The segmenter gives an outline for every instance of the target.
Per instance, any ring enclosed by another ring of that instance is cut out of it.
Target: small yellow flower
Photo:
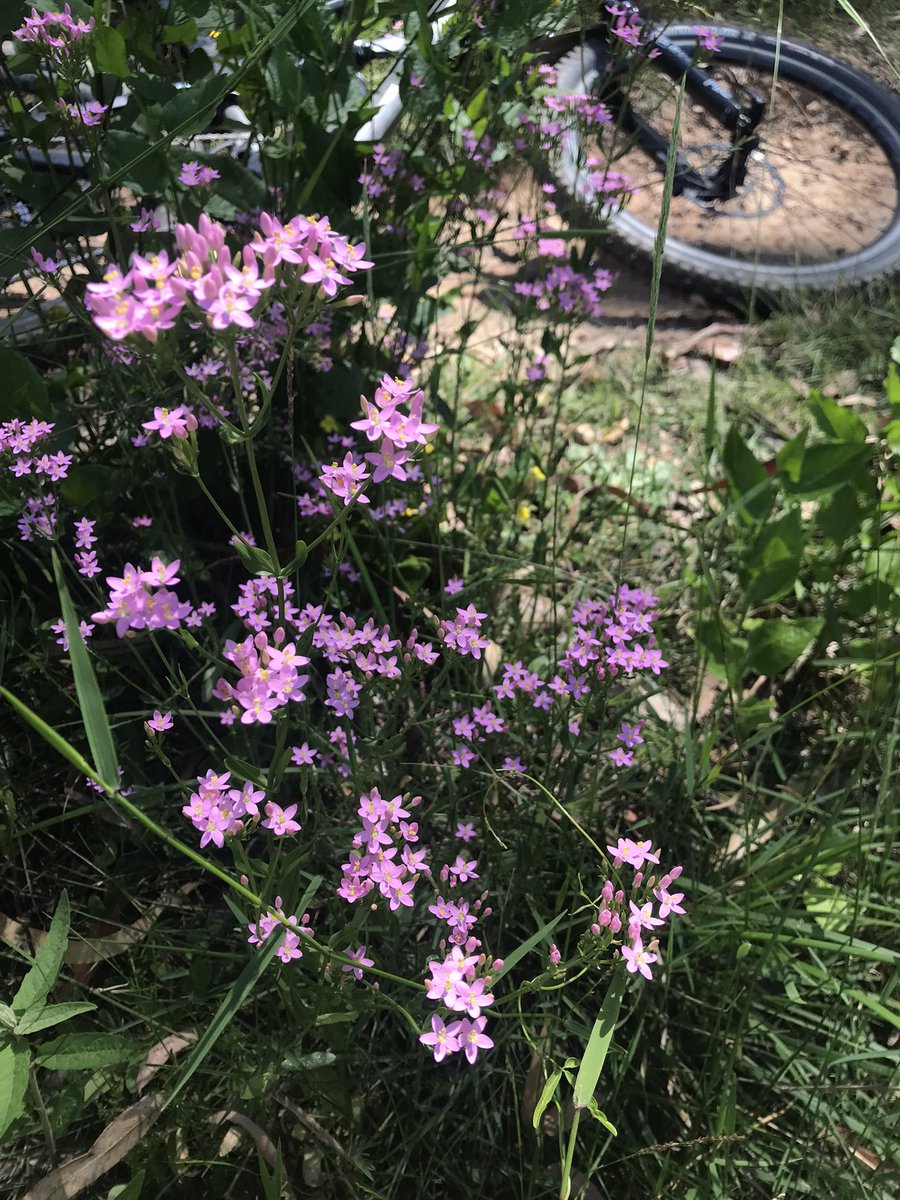
[[[326,433],[336,433],[340,429],[338,422],[331,414],[328,414],[320,420],[320,428]]]
[[[523,503],[518,506],[517,513],[517,518],[522,524],[526,524],[531,519],[532,511],[530,506]]]
[[[216,29],[211,30],[209,36],[213,39],[218,39],[220,35],[220,31]]]
[[[547,477],[538,465],[533,465],[531,468],[531,475],[538,481],[545,481]]]
[[[424,452],[426,455],[434,453],[435,447],[433,443],[426,443],[424,447]]]
[[[404,512],[404,517],[410,518],[419,515],[419,508],[407,507]]]

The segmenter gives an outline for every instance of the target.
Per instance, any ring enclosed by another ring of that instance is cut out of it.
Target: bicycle
[[[705,58],[697,52],[701,39],[695,26],[650,26],[631,3],[609,3],[603,20],[579,33],[543,36],[533,47],[542,62],[554,68],[558,96],[589,96],[609,112],[609,120],[592,129],[569,113],[545,168],[580,221],[590,226],[600,215],[615,236],[640,253],[652,253],[665,217],[664,268],[694,283],[729,290],[754,288],[776,293],[802,289],[829,289],[886,277],[900,264],[900,102],[888,89],[843,62],[793,41],[717,25],[701,32],[711,51]],[[409,41],[401,32],[353,41],[359,71],[380,58],[394,61],[366,102],[374,112],[354,133],[356,143],[368,145],[386,138],[403,118],[402,84]],[[185,142],[193,150],[224,150],[260,173],[260,146],[234,96],[218,110],[232,131],[209,129]],[[597,160],[633,180],[628,204],[612,203],[591,182]],[[85,164],[65,154],[31,148],[29,167],[83,175]],[[439,0],[428,9],[432,42],[440,42],[457,11],[453,0]],[[346,8],[344,0],[326,0],[323,7],[339,18]]]

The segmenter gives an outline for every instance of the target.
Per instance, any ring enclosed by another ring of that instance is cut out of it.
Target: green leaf
[[[284,929],[276,929],[268,938],[261,949],[250,961],[232,985],[206,1030],[194,1048],[186,1065],[166,1099],[163,1109],[168,1108],[187,1084],[209,1055],[217,1042],[248,998],[274,957],[283,939]]]
[[[617,1136],[617,1129],[609,1120],[605,1114],[599,1107],[593,1095],[589,1100],[587,1106],[588,1110],[592,1117],[596,1120],[614,1136]]]
[[[0,1049],[0,1139],[23,1111],[24,1106],[23,1101],[28,1082],[30,1066],[30,1052],[23,1039],[15,1038]]]
[[[54,1005],[42,1005],[29,1011],[24,1014],[18,1024],[17,1032],[22,1035],[29,1035],[63,1022],[71,1018],[84,1013],[97,1010],[95,1004],[88,1002],[70,1002]]]
[[[562,1068],[556,1068],[548,1078],[535,1107],[532,1119],[533,1128],[537,1131],[541,1119],[556,1090],[562,1075]]]
[[[102,696],[79,627],[79,622],[68,592],[58,555],[54,547],[52,551],[52,565],[62,608],[76,692],[87,738],[97,771],[103,780],[113,788],[118,784],[118,760]]]
[[[105,132],[100,152],[106,176],[133,189],[141,195],[157,195],[170,176],[165,157],[159,148],[148,143],[147,138],[124,129],[112,129]]]
[[[769,513],[774,499],[772,482],[763,464],[757,460],[741,437],[734,425],[729,429],[722,451],[722,465],[734,501],[753,493],[743,503],[741,510],[747,518],[757,522],[763,521]]]
[[[33,1010],[42,1003],[55,983],[65,955],[69,927],[70,911],[67,893],[64,889],[61,895],[47,935],[37,951],[30,969],[22,981],[11,1003],[11,1007],[16,1014],[24,1014]]]
[[[44,419],[50,417],[50,406],[45,383],[31,362],[23,355],[7,347],[0,346],[0,377],[4,381],[0,394],[0,419],[7,421],[17,418],[27,420],[34,416]]]
[[[113,1034],[85,1032],[62,1035],[42,1047],[35,1060],[38,1065],[51,1070],[86,1070],[116,1065],[129,1059],[134,1051],[134,1043],[125,1037]]]
[[[805,427],[793,438],[785,444],[776,456],[776,464],[778,472],[794,483],[799,479],[805,450],[806,439],[809,432]]]
[[[308,556],[308,547],[304,540],[297,540],[295,544],[295,553],[285,569],[286,574],[292,573],[300,569],[304,564]]]
[[[747,669],[767,677],[775,676],[794,663],[807,648],[813,643],[823,627],[824,619],[817,617],[795,619],[773,618],[764,621],[749,633],[746,663]]]
[[[836,442],[812,445],[806,448],[799,476],[796,480],[784,479],[785,491],[798,496],[808,496],[844,485],[848,479],[874,452],[874,447],[864,444]]]
[[[543,926],[510,954],[504,958],[503,967],[497,972],[492,974],[493,983],[495,984],[507,974],[514,966],[537,946],[546,941],[565,914],[560,912],[554,919]]]
[[[182,89],[163,106],[161,116],[163,127],[167,130],[179,128],[179,136],[191,137],[204,132],[208,127],[221,98],[221,79],[216,75],[188,88]],[[179,149],[178,156],[194,158],[194,154],[186,155]]]
[[[798,575],[802,556],[803,542],[803,531],[799,510],[794,509],[779,520],[763,527],[745,559],[744,566],[747,577],[746,593],[749,600],[756,603],[778,599],[791,591]]]
[[[198,29],[196,20],[192,19],[175,25],[167,25],[163,27],[161,40],[168,44],[182,44],[187,45],[197,41]]]
[[[274,568],[270,556],[261,549],[250,545],[241,538],[234,537],[232,543],[241,561],[248,571],[256,575],[267,576],[274,576]]]
[[[112,468],[101,464],[83,464],[70,468],[67,477],[60,483],[60,490],[65,500],[74,508],[81,511],[104,509],[108,511],[121,491],[119,473]]]
[[[93,60],[98,71],[116,75],[121,79],[129,78],[131,72],[128,66],[125,41],[118,29],[104,25],[99,25],[95,28],[94,39]]]
[[[610,1048],[625,988],[625,971],[623,963],[616,966],[600,1011],[592,1029],[575,1081],[573,1098],[576,1108],[589,1108],[595,1092],[601,1071]]]
[[[846,485],[833,492],[820,507],[816,517],[816,526],[836,545],[842,545],[851,535],[859,533],[866,515],[859,502],[856,490],[852,486]]]
[[[824,434],[834,441],[852,443],[865,443],[868,431],[863,421],[849,409],[843,408],[832,399],[814,390],[810,397],[810,407],[817,424]]]
[[[276,106],[285,114],[292,118],[300,107],[302,88],[302,78],[293,56],[285,47],[274,47],[265,69],[265,77],[270,97]]]

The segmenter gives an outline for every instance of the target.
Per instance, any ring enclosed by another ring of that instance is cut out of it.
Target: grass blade
[[[621,964],[616,967],[606,995],[590,1035],[574,1085],[574,1102],[577,1109],[589,1108],[606,1058],[611,1044],[625,988],[625,970]]]
[[[80,632],[78,618],[68,592],[58,555],[54,549],[52,553],[53,569],[61,604],[77,696],[87,738],[97,771],[108,782],[115,785],[118,779],[118,760],[107,715],[96,677]]]

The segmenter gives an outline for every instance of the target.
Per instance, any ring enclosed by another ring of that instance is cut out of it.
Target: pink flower
[[[298,833],[301,829],[301,825],[293,819],[298,807],[295,803],[285,810],[272,801],[266,804],[267,820],[261,821],[262,827],[270,829],[275,836]]]
[[[440,1063],[448,1054],[452,1054],[460,1048],[459,1040],[438,1015],[434,1014],[431,1019],[431,1032],[420,1034],[419,1041],[424,1045],[432,1047],[435,1062]]]
[[[458,595],[463,589],[464,585],[464,581],[461,577],[455,576],[450,576],[444,588],[444,593],[449,596]]]
[[[464,1050],[466,1058],[470,1064],[474,1064],[480,1049],[493,1049],[494,1043],[483,1031],[486,1025],[486,1018],[482,1016],[472,1021],[465,1019],[453,1023],[447,1030],[447,1034],[455,1039],[459,1049]]]
[[[641,938],[638,935],[635,939],[632,947],[622,947],[622,956],[626,960],[628,973],[640,972],[646,979],[651,980],[652,976],[650,968],[651,964],[658,961],[658,956],[644,950]]]
[[[312,765],[319,752],[310,748],[307,742],[303,742],[301,746],[292,748],[291,761],[297,765]]]
[[[360,965],[356,967],[352,967],[348,964],[342,965],[341,970],[344,973],[351,972],[356,980],[363,980],[363,968],[374,966],[374,961],[366,957],[366,946],[362,945],[356,950],[348,953],[348,957],[353,959]]]
[[[172,728],[174,723],[172,713],[167,711],[164,715],[160,710],[154,710],[152,718],[144,723],[146,728],[153,732],[162,733]]]

